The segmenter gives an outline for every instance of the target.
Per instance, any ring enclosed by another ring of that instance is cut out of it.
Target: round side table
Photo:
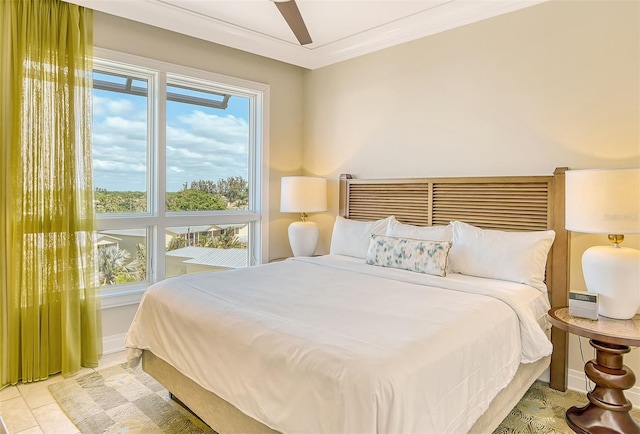
[[[634,386],[636,378],[632,370],[623,364],[623,355],[630,351],[630,346],[640,347],[640,314],[629,320],[616,320],[600,316],[598,320],[592,320],[571,316],[567,307],[550,309],[549,314],[552,325],[562,330],[584,337],[590,338],[590,345],[596,349],[596,358],[587,362],[584,368],[586,376],[597,385],[587,395],[590,402],[583,407],[570,407],[566,413],[566,419],[570,428],[577,433],[640,433],[640,427],[629,413],[633,406],[624,395],[624,391]]]

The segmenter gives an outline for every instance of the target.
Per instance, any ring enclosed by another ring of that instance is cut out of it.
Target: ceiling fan
[[[272,0],[282,15],[296,37],[301,45],[312,44],[312,40],[296,3],[295,0]]]

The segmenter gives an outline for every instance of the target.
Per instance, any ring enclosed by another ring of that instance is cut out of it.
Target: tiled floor
[[[79,432],[57,404],[48,389],[49,385],[62,380],[63,376],[57,375],[43,381],[26,384],[20,383],[16,386],[8,387],[0,391],[0,414],[10,434],[38,434],[42,433],[49,434],[75,434]],[[102,356],[98,369],[126,362],[125,351]],[[83,368],[77,375],[83,375],[95,369]]]

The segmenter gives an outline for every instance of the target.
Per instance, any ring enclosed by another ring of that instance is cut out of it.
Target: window
[[[94,62],[93,149],[94,200],[98,224],[97,242],[100,278],[104,296],[143,289],[151,283],[171,276],[244,267],[261,262],[262,252],[266,247],[262,227],[267,223],[262,215],[265,186],[262,171],[263,146],[262,121],[267,86],[145,59],[97,50]]]

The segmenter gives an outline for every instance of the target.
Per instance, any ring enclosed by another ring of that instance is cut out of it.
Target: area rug
[[[132,369],[126,363],[97,371],[75,378],[66,379],[48,386],[50,391],[62,409],[82,434],[123,433],[215,433],[208,426],[176,402],[170,399],[168,391],[138,367]]]
[[[539,434],[573,433],[565,421],[565,411],[572,406],[585,406],[588,402],[586,394],[573,391],[560,392],[550,388],[546,383],[536,381],[529,389],[518,403],[493,434]],[[636,420],[640,420],[640,410],[634,409],[630,412]]]
[[[49,389],[62,409],[83,434],[114,433],[214,433],[207,425],[170,398],[167,390],[138,367],[133,369],[125,363],[78,377],[67,379],[51,385]],[[550,389],[544,382],[535,382],[517,405],[493,434],[541,434],[572,433],[565,421],[564,415],[567,408],[576,405],[582,406],[588,402],[585,394],[572,391],[560,392]],[[640,420],[640,411],[635,409],[631,411],[636,420]]]

